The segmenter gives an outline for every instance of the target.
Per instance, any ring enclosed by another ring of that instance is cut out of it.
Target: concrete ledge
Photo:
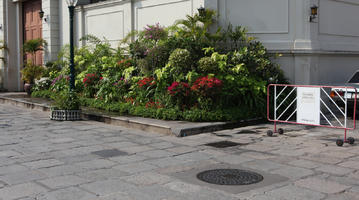
[[[50,110],[50,106],[48,105],[31,102],[19,99],[10,98],[8,97],[0,96],[0,103],[5,104],[11,104],[11,105],[24,107],[29,109],[38,110],[46,112],[49,112]]]
[[[103,122],[108,124],[122,126],[127,128],[136,129],[149,132],[165,134],[170,135],[174,135],[178,137],[182,137],[187,136],[216,131],[257,124],[263,122],[263,119],[244,120],[239,122],[206,122],[200,123],[181,121],[169,121],[146,118],[127,116],[119,116],[114,113],[104,114],[99,111],[83,108],[82,111],[82,118],[88,120]],[[50,108],[51,102],[43,99],[34,98],[30,98],[24,93],[0,93],[0,103],[5,104],[10,104],[16,106],[20,106],[25,108],[47,112],[50,112]]]

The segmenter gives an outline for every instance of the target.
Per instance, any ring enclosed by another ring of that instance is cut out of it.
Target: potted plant
[[[44,70],[44,67],[36,65],[30,62],[29,61],[26,65],[26,67],[21,70],[22,78],[22,79],[25,83],[24,86],[24,90],[30,95],[34,84],[37,79],[41,78],[42,74]]]
[[[31,90],[34,84],[35,79],[36,79],[40,78],[42,73],[43,73],[44,69],[42,66],[38,66],[36,63],[36,52],[41,51],[42,51],[47,44],[48,43],[44,40],[40,38],[36,39],[34,39],[26,41],[23,46],[23,50],[26,55],[31,55],[31,57],[26,59],[26,64],[23,70],[21,70],[22,76],[22,80],[26,81],[25,82],[24,85],[24,89],[29,95],[31,94]]]
[[[70,90],[70,91],[59,93],[58,95],[54,96],[55,103],[54,104],[51,108],[50,118],[51,120],[64,121],[72,121],[81,120],[81,117],[80,102],[76,93],[75,92]]]

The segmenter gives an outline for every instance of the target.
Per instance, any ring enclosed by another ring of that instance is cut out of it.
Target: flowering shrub
[[[190,92],[190,88],[188,84],[189,83],[179,82],[173,82],[167,89],[170,95],[175,97],[180,96],[188,96]]]
[[[186,105],[190,106],[188,102],[189,102],[190,91],[190,87],[188,83],[182,82],[178,82],[174,81],[167,89],[167,90],[170,95],[172,100],[179,108],[184,109],[185,104]]]
[[[99,80],[100,81],[103,78],[101,77],[96,74],[90,73],[92,74],[86,74],[84,80],[83,78],[83,83],[85,87],[91,86],[97,84]]]
[[[125,97],[127,93],[128,93],[131,86],[130,81],[129,81],[126,79],[122,77],[121,76],[120,80],[117,81],[112,85],[116,88],[118,95],[122,96],[121,100],[122,98],[123,100],[124,95]]]
[[[210,78],[207,76],[203,77],[201,77],[196,80],[191,88],[191,90],[192,90],[196,92],[201,96],[206,97],[210,97],[216,95],[220,90],[222,86],[222,81],[214,77]]]
[[[34,88],[33,86],[32,91],[35,91],[48,90],[52,83],[51,79],[47,77],[44,77],[39,80],[36,80],[35,83]]]
[[[167,47],[163,45],[156,45],[153,47],[151,47],[147,49],[145,53],[146,57],[145,59],[147,63],[148,66],[146,67],[150,70],[153,70],[157,68],[161,68],[165,66],[167,64],[169,55],[169,51]]]
[[[213,11],[207,10],[204,16],[195,15],[189,16],[185,20],[179,21],[172,27],[165,29],[158,24],[146,26],[145,30],[136,35],[129,34],[127,38],[128,45],[121,45],[117,48],[112,48],[108,42],[92,37],[88,37],[89,44],[75,51],[76,83],[76,91],[82,94],[81,98],[84,105],[131,115],[163,119],[197,121],[238,120],[254,117],[264,116],[265,107],[266,87],[270,82],[284,83],[283,74],[276,64],[271,61],[270,57],[263,45],[247,35],[245,29],[238,27],[234,28],[230,25],[226,30],[220,27],[216,33],[209,31],[212,23],[216,21],[216,16]],[[61,91],[68,87],[68,80],[62,76],[55,77],[59,74],[69,74],[67,51],[63,53],[56,65],[61,66],[62,70],[51,78],[56,77],[50,89]],[[129,38],[137,38],[130,42]]]
[[[156,82],[153,77],[146,77],[144,78],[143,78],[137,82],[137,86],[134,92],[135,92],[136,96],[135,94],[136,103],[144,104],[149,101],[153,101],[156,89]]]
[[[55,92],[59,92],[67,90],[69,86],[69,76],[61,75],[60,75],[54,79],[51,84],[50,89],[51,91]]]
[[[122,68],[127,68],[131,66],[132,64],[133,66],[133,60],[131,59],[124,59],[120,60],[116,63]]]
[[[119,81],[115,82],[113,85],[117,87],[121,87],[123,85],[127,85],[128,86],[129,85],[129,81],[128,80],[123,78],[122,76]]]
[[[99,76],[98,75],[93,73],[88,73],[90,74],[86,74],[84,80],[83,78],[84,90],[84,96],[89,97],[95,97],[93,96],[97,93],[98,87],[97,87],[100,82],[103,78]]]
[[[167,35],[166,31],[161,27],[160,26],[158,22],[156,25],[147,25],[147,27],[145,27],[144,33],[144,37],[147,39],[157,41],[166,37]]]
[[[163,104],[162,106],[160,102],[156,102],[150,101],[146,103],[145,107],[148,108],[155,108],[160,109],[158,108],[163,108]]]
[[[146,77],[142,79],[137,82],[137,84],[139,87],[140,88],[146,88],[150,86],[152,86],[156,84],[156,82],[155,82],[153,77]]]

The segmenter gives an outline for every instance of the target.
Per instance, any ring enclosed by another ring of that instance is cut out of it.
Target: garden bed
[[[135,36],[136,40],[125,45],[121,44],[118,48],[111,47],[110,43],[90,35],[83,38],[87,45],[75,50],[76,81],[75,90],[82,106],[90,107],[118,113],[122,115],[128,115],[167,120],[179,120],[197,122],[230,121],[234,122],[242,120],[265,117],[266,107],[266,86],[271,83],[284,83],[285,79],[282,72],[276,64],[272,62],[270,56],[264,46],[246,34],[246,29],[242,27],[230,27],[220,29],[216,32],[208,31],[215,22],[216,15],[213,11],[207,10],[203,15],[187,16],[187,19],[181,20],[170,27],[162,27],[158,24],[154,25],[148,25],[143,31],[131,34],[127,38]],[[68,48],[65,47],[59,55],[59,59],[53,63],[48,63],[42,79],[38,81],[34,88],[33,96],[52,98],[58,101],[63,99],[69,89],[69,75]],[[61,102],[64,107],[73,101],[66,101],[65,105]]]

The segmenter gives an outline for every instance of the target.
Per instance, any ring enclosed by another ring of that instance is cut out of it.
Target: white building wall
[[[283,57],[275,61],[280,64],[286,75],[292,83],[303,84],[326,84],[342,82],[346,81],[351,74],[359,68],[359,19],[359,0],[353,0],[273,0],[269,1],[263,0],[207,0],[208,6],[218,10],[219,16],[219,25],[226,26],[230,23],[234,25],[241,25],[247,27],[250,34],[258,38],[272,52],[276,52],[283,53]],[[318,6],[318,18],[309,23],[310,7],[314,4]]]
[[[247,27],[250,34],[257,38],[272,52],[282,53],[283,57],[275,60],[281,67],[291,82],[299,84],[323,84],[341,82],[345,81],[359,66],[359,15],[359,0],[225,0],[109,0],[95,4],[81,5],[76,8],[76,14],[75,33],[77,45],[84,45],[77,40],[87,34],[92,34],[100,38],[105,38],[110,41],[112,45],[117,46],[122,39],[133,30],[141,30],[148,24],[160,23],[163,27],[171,25],[177,20],[184,18],[187,14],[193,15],[201,5],[215,10],[219,13],[218,24],[225,27],[230,23],[234,25],[241,25]],[[0,25],[3,19],[4,30],[0,32],[0,38],[10,41],[7,65],[0,68],[3,74],[0,79],[5,87],[14,90],[21,88],[19,72],[21,64],[21,55],[20,51],[22,42],[21,18],[21,1],[15,0],[3,0],[0,6],[0,12],[3,5],[3,15],[0,15]],[[43,8],[49,21],[43,23],[43,35],[50,45],[45,54],[45,61],[56,59],[59,48],[69,42],[69,12],[65,0],[43,0]],[[318,18],[309,23],[310,7],[314,4],[318,6]]]
[[[158,23],[162,26],[168,26],[173,24],[176,20],[184,18],[187,14],[192,15],[202,5],[204,5],[204,0],[133,0],[110,0],[94,4],[90,4],[83,6],[78,6],[76,10],[76,40],[88,34],[94,35],[100,38],[106,38],[112,45],[117,46],[122,39],[129,33],[134,30],[142,30],[147,25],[152,25]],[[66,3],[60,4],[62,10],[61,12],[63,16],[60,22],[60,29],[63,30],[60,36],[61,45],[69,44],[69,39],[68,34],[69,30],[68,17],[68,11]]]

